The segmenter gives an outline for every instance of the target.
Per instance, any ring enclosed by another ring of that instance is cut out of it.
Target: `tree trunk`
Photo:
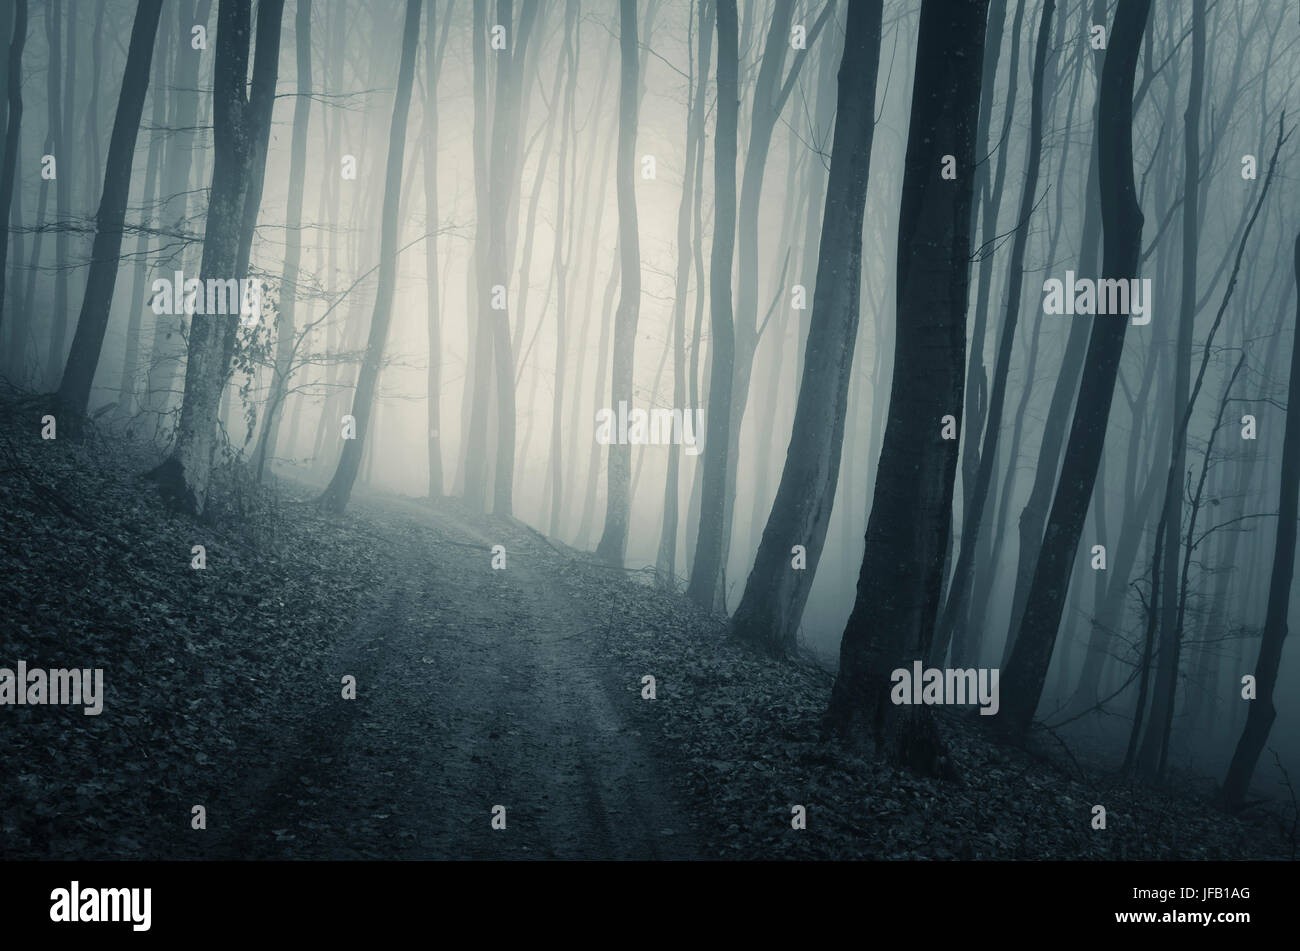
[[[351,413],[356,423],[356,438],[345,441],[335,474],[320,498],[321,507],[337,514],[345,509],[358,473],[369,431],[378,379],[391,320],[397,273],[398,218],[408,115],[413,83],[415,58],[419,35],[421,0],[407,0],[401,54],[390,133],[381,224],[378,287],[366,348],[359,373]]]
[[[975,463],[974,481],[968,488],[962,519],[962,534],[948,597],[936,631],[934,647],[930,655],[932,663],[941,663],[959,616],[966,608],[975,568],[976,547],[992,482],[1001,428],[1009,372],[1022,298],[1025,256],[1038,182],[1042,152],[1043,92],[1054,0],[1045,0],[1040,20],[1032,81],[1031,110],[1027,165],[1009,267],[1006,306],[996,359],[993,384],[988,400],[982,448],[965,456]],[[975,438],[980,430],[967,423],[966,439]],[[954,653],[954,666],[962,666],[966,659]],[[986,216],[993,210],[986,206]],[[983,374],[982,360],[978,369]]]
[[[1060,623],[1079,538],[1092,494],[1103,445],[1128,318],[1123,314],[1093,319],[1089,348],[1058,483],[1019,631],[1004,673],[1003,718],[1011,733],[1027,735],[1041,694]],[[1150,0],[1119,0],[1101,83],[1098,126],[1099,179],[1104,238],[1103,277],[1119,280],[1137,279],[1143,217],[1135,195],[1132,152],[1132,106],[1135,69],[1150,7]]]
[[[737,8],[735,0],[717,0],[718,63],[717,68],[717,111],[715,141],[714,229],[710,271],[711,368],[703,456],[704,467],[698,536],[687,596],[707,611],[713,608],[717,585],[726,583],[720,576],[723,554],[724,508],[729,450],[727,438],[735,347],[731,291],[736,232],[736,174],[738,106],[738,67]]]
[[[117,413],[126,418],[134,413],[139,370],[143,315],[152,296],[146,293],[146,283],[152,270],[150,259],[151,238],[146,227],[149,223],[159,224],[161,220],[158,214],[162,201],[160,184],[165,142],[165,130],[168,98],[166,83],[170,59],[167,44],[153,62],[154,76],[151,88],[151,131],[142,201],[142,226],[136,240],[135,253],[136,257],[128,303],[127,325],[119,390]],[[160,32],[165,36],[175,17],[164,7],[164,16],[160,24]]]
[[[1300,406],[1300,302],[1298,298],[1283,444],[1277,530],[1266,612],[1258,657],[1253,674],[1256,679],[1257,695],[1250,703],[1245,726],[1235,750],[1224,782],[1223,800],[1228,809],[1239,810],[1244,804],[1255,769],[1276,715],[1273,699],[1288,622],[1288,607],[1295,573],[1298,496],[1300,492],[1300,412],[1295,412]],[[1300,236],[1295,246],[1295,276],[1300,288]]]
[[[134,21],[109,149],[102,196],[96,218],[96,230],[82,306],[58,395],[61,408],[75,419],[85,416],[107,326],[119,267],[125,211],[130,189],[132,163],[149,77],[162,0],[140,0]]]
[[[838,78],[838,99],[811,320],[799,395],[784,468],[764,533],[733,622],[736,635],[772,653],[791,654],[796,647],[796,635],[824,544],[837,488],[859,314],[863,221],[872,147],[883,8],[880,0],[859,1],[849,5],[844,51]],[[806,549],[806,569],[792,568],[792,548],[798,544]]]
[[[11,205],[16,186],[16,174],[21,122],[23,107],[21,87],[22,69],[22,55],[27,33],[27,0],[16,0],[6,74],[6,94],[7,112],[3,153],[3,163],[0,167],[0,331],[3,331],[4,298]]]
[[[444,12],[446,19],[439,42],[435,45],[437,10],[432,4],[427,15],[426,69],[423,104],[426,120],[426,129],[423,138],[424,184],[426,204],[426,222],[425,257],[427,288],[426,292],[428,351],[426,394],[427,398],[427,449],[430,498],[440,498],[445,494],[441,434],[441,366],[442,357],[438,262],[437,258],[439,221],[437,157],[439,128],[436,91],[449,30],[453,6],[449,5]]]
[[[615,177],[619,222],[620,296],[615,318],[611,382],[611,407],[617,413],[620,401],[632,406],[634,355],[641,287],[639,242],[635,186],[638,101],[638,50],[635,0],[620,0],[620,98],[618,157]],[[596,549],[597,556],[611,563],[622,565],[626,552],[630,512],[630,474],[631,446],[623,442],[613,442],[608,449],[606,515],[602,537]]]
[[[1174,406],[1179,409],[1186,404],[1190,387],[1192,340],[1196,314],[1201,158],[1199,131],[1206,53],[1206,0],[1194,0],[1192,11],[1192,64],[1187,106],[1184,115],[1184,184],[1180,305],[1175,358]],[[1159,612],[1160,638],[1156,659],[1156,676],[1152,721],[1138,755],[1139,774],[1148,781],[1155,778],[1163,750],[1166,720],[1171,719],[1177,688],[1177,676],[1181,652],[1176,632],[1179,560],[1176,556],[1182,544],[1183,474],[1186,468],[1187,430],[1174,429],[1170,468],[1178,473],[1164,499],[1165,554],[1162,580],[1163,602],[1150,608]]]
[[[245,94],[248,72],[251,8],[249,0],[222,0],[219,10],[213,101],[214,137],[214,166],[199,280],[245,279],[260,196],[277,75],[283,0],[262,0],[258,12],[251,98]],[[231,361],[239,322],[227,315],[195,314],[191,321],[182,408],[176,441],[168,457],[149,474],[159,483],[161,493],[187,511],[200,515],[204,509],[218,434],[218,412]]]
[[[941,595],[943,564],[951,527],[953,490],[958,460],[957,441],[941,439],[942,416],[961,414],[969,278],[974,155],[988,0],[956,5],[927,0],[921,8],[911,112],[904,169],[898,232],[896,338],[892,385],[855,603],[842,638],[839,667],[828,713],[828,727],[857,741],[874,740],[878,755],[927,774],[951,774],[929,707],[894,705],[891,700],[891,671],[927,657]],[[952,182],[939,177],[944,155],[954,155],[958,175]]]
[[[205,150],[194,148],[200,108],[199,78],[203,52],[192,50],[187,43],[177,53],[169,99],[168,125],[174,130],[168,134],[161,183],[162,202],[158,214],[162,226],[183,230],[187,222],[191,204],[188,194],[192,171],[201,179],[203,174],[202,160]],[[164,412],[172,402],[172,395],[184,366],[185,344],[182,339],[183,315],[160,315],[155,317],[148,359],[146,408],[158,413]],[[199,0],[195,8],[183,3],[179,11],[179,21],[206,25],[210,19],[212,0]],[[187,257],[191,262],[200,249],[183,249],[180,253],[182,271]],[[196,168],[195,153],[200,156]]]
[[[305,186],[307,141],[312,90],[311,55],[311,0],[297,0],[295,20],[297,79],[291,145],[285,250],[276,326],[276,349],[270,394],[267,402],[254,464],[256,479],[260,482],[264,477],[269,458],[275,454],[284,403],[288,392],[295,346],[295,314],[302,246],[302,210]]]

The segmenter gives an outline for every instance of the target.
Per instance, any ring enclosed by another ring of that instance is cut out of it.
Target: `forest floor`
[[[818,739],[831,681],[825,670],[756,657],[726,638],[725,622],[649,585],[645,574],[609,568],[512,520],[472,514],[452,500],[433,503],[358,490],[342,519],[319,514],[307,485],[286,479],[267,492],[224,472],[207,516],[199,521],[168,511],[144,476],[157,455],[122,431],[98,426],[82,439],[41,440],[39,402],[0,398],[0,666],[104,668],[104,713],[86,717],[80,707],[5,706],[0,758],[0,856],[7,858],[654,858],[1199,859],[1294,858],[1294,834],[1264,809],[1228,818],[1202,797],[1135,787],[1099,769],[1088,771],[1046,746],[1025,751],[996,745],[966,717],[944,717],[942,727],[963,777],[960,784],[921,779]],[[1094,803],[1107,807],[1107,829],[1092,829]],[[192,545],[206,548],[206,568],[191,568]],[[807,829],[791,828],[796,804],[807,809]],[[492,568],[493,545],[506,548],[506,568]],[[191,828],[195,805],[205,807],[206,829]],[[356,699],[344,699],[343,677],[356,677]],[[505,829],[493,829],[494,806],[505,807]],[[655,699],[642,698],[645,676],[655,677]]]

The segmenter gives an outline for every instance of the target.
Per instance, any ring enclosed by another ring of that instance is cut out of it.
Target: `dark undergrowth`
[[[311,710],[340,684],[318,661],[360,616],[385,573],[399,569],[364,516],[323,517],[304,488],[254,486],[238,466],[219,471],[211,505],[202,520],[166,508],[144,473],[158,462],[157,450],[100,421],[75,438],[41,439],[41,400],[9,394],[0,404],[0,667],[104,669],[103,714],[87,717],[80,706],[5,706],[0,711],[0,854],[7,858],[200,858],[204,841],[191,827],[193,805],[220,801],[223,788],[248,771],[292,752],[275,746],[303,733]],[[621,571],[555,545],[555,577],[571,596],[606,606],[607,631],[593,643],[602,660],[656,677],[657,699],[643,703],[629,683],[629,727],[648,737],[707,856],[724,858],[871,859],[1287,859],[1295,843],[1266,815],[1226,816],[1205,798],[1133,786],[1099,769],[1092,774],[1044,740],[1024,751],[999,745],[964,716],[941,717],[943,734],[962,776],[960,784],[926,779],[890,768],[818,736],[832,681],[823,669],[758,657],[727,640],[724,622]],[[807,829],[792,829],[793,806],[806,807]],[[1093,829],[1093,806],[1106,807],[1106,829]],[[194,545],[205,547],[206,568],[192,568]]]

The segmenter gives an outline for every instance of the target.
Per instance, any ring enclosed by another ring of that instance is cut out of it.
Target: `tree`
[[[787,75],[784,61],[791,44],[791,26],[795,8],[794,0],[776,0],[754,88],[736,222],[736,254],[737,282],[733,325],[732,392],[726,428],[709,426],[710,439],[728,439],[726,485],[723,501],[720,555],[716,567],[719,577],[715,586],[715,609],[726,611],[726,579],[734,513],[741,428],[748,399],[750,380],[762,327],[759,321],[758,235],[761,198],[772,137],[812,45],[835,10],[834,0],[827,2],[805,37],[804,48],[797,52]]]
[[[199,124],[200,97],[198,88],[201,63],[205,54],[186,45],[176,50],[176,64],[169,95],[168,124],[171,128],[162,171],[161,186],[162,203],[158,213],[160,221],[180,231],[188,219],[192,205],[189,195],[191,176],[202,179],[206,150],[194,148],[196,128]],[[185,345],[181,331],[184,324],[184,315],[160,315],[155,318],[148,354],[148,378],[145,406],[161,414],[169,405],[184,367]],[[183,18],[192,13],[192,18],[179,21],[206,25],[210,19],[212,0],[199,0],[192,10],[187,3],[181,6],[178,16]],[[181,263],[193,262],[195,252],[181,253]]]
[[[717,112],[715,131],[714,216],[715,220],[710,268],[710,384],[704,435],[702,492],[696,551],[686,595],[705,609],[713,608],[717,585],[726,583],[719,576],[723,558],[724,509],[729,451],[726,435],[730,411],[735,344],[731,293],[736,227],[736,174],[738,106],[738,34],[736,0],[717,0],[718,63],[717,68]]]
[[[141,333],[147,296],[145,289],[150,267],[151,236],[146,225],[151,215],[145,212],[135,244],[135,263],[129,295],[126,335],[116,408],[119,415],[128,416],[134,412],[137,381],[140,363]],[[151,84],[150,135],[141,205],[155,214],[160,205],[160,178],[166,135],[166,112],[169,98],[165,87],[170,63],[175,57],[174,44],[164,43],[153,63],[154,78]],[[165,6],[158,30],[165,36],[175,28],[175,8]]]
[[[677,251],[672,331],[673,368],[673,406],[686,407],[687,371],[685,349],[685,321],[692,254],[692,209],[697,186],[698,166],[704,150],[708,67],[712,46],[713,21],[716,15],[712,0],[700,0],[695,5],[699,13],[698,54],[690,56],[688,82],[694,81],[693,96],[688,102],[685,170],[678,210],[676,238]],[[674,442],[669,448],[662,528],[656,564],[656,581],[662,587],[676,587],[676,559],[680,510],[679,495],[681,447]],[[697,300],[703,300],[704,288],[697,285]],[[696,82],[695,71],[697,58],[699,75]]]
[[[564,497],[564,467],[562,437],[562,415],[565,389],[564,382],[565,368],[566,322],[568,315],[568,274],[572,259],[578,222],[566,221],[566,191],[571,202],[576,189],[577,169],[576,153],[570,162],[570,145],[576,151],[577,137],[575,107],[579,63],[578,18],[580,7],[578,0],[565,0],[565,35],[563,52],[567,74],[564,111],[561,123],[561,145],[557,186],[554,268],[556,303],[555,388],[552,410],[548,475],[550,486],[550,509],[549,530],[550,536],[558,536]],[[571,168],[571,177],[566,180],[566,167]]]
[[[615,175],[619,223],[620,298],[615,316],[613,360],[611,378],[611,407],[618,407],[621,402],[632,403],[634,354],[640,295],[640,257],[635,187],[638,98],[638,50],[635,0],[620,0],[620,93],[618,155]],[[607,561],[621,565],[626,551],[630,510],[630,471],[631,447],[622,441],[609,445],[607,476],[607,507],[604,531],[595,553]]]
[[[58,395],[62,409],[71,413],[74,419],[85,415],[108,321],[119,266],[125,211],[130,189],[132,163],[149,77],[162,0],[140,0],[134,21],[109,149],[102,196],[96,219],[96,232],[81,310]]]
[[[933,0],[925,0],[921,9],[910,122],[905,159],[898,232],[896,339],[890,399],[855,602],[844,633],[828,716],[830,729],[857,741],[873,739],[878,755],[930,775],[950,770],[929,708],[891,703],[891,672],[927,655],[938,609],[952,517],[952,499],[957,463],[956,441],[941,438],[942,417],[961,414],[969,276],[974,154],[988,0],[953,6]],[[946,155],[955,159],[956,179],[940,177]]]
[[[1190,389],[1192,338],[1196,314],[1201,162],[1199,130],[1206,58],[1206,0],[1194,0],[1192,7],[1193,35],[1191,73],[1187,105],[1184,115],[1184,180],[1181,287],[1175,361],[1174,407],[1181,408],[1187,403]],[[1165,491],[1163,519],[1165,533],[1162,575],[1163,602],[1150,608],[1159,614],[1160,645],[1157,654],[1157,672],[1153,705],[1154,718],[1139,755],[1139,767],[1145,779],[1155,778],[1175,701],[1180,651],[1176,620],[1179,611],[1177,554],[1182,542],[1183,476],[1186,469],[1187,429],[1174,429],[1170,469],[1174,475]]]
[[[454,4],[449,3],[445,11],[441,39],[435,44],[437,12],[432,4],[427,15],[426,73],[421,92],[425,118],[425,131],[423,137],[424,185],[426,205],[426,236],[425,241],[427,289],[426,304],[428,309],[427,434],[429,481],[429,497],[438,498],[444,494],[441,433],[441,325],[437,249],[439,219],[437,186],[438,118],[436,89],[445,51]]]
[[[932,651],[932,659],[942,660],[941,654],[966,607],[975,571],[976,547],[992,482],[1006,396],[1008,377],[1021,304],[1030,221],[1035,204],[1042,150],[1043,104],[1044,81],[1054,0],[1045,0],[1040,20],[1032,82],[1030,127],[1025,177],[1009,267],[1006,305],[994,370],[993,385],[987,402],[987,425],[984,430],[982,447],[975,456],[975,475],[967,495],[967,506],[963,511],[961,541],[948,596],[936,633],[936,650]],[[963,666],[966,660],[954,647],[954,665]],[[966,432],[969,440],[977,431],[968,426]]]
[[[376,389],[391,319],[395,292],[398,246],[398,220],[407,122],[414,75],[414,64],[419,35],[421,0],[407,0],[404,30],[395,101],[390,131],[381,225],[378,288],[368,339],[359,374],[351,412],[356,422],[356,438],[345,442],[335,474],[320,498],[321,505],[328,511],[340,513],[345,509],[359,470],[366,439],[369,433]]]
[[[1300,494],[1300,412],[1295,412],[1300,406],[1300,300],[1298,296],[1283,445],[1278,508],[1278,522],[1265,618],[1258,656],[1253,675],[1256,679],[1257,695],[1250,703],[1245,726],[1234,752],[1224,783],[1222,797],[1226,806],[1234,811],[1242,808],[1260,755],[1267,740],[1276,712],[1273,700],[1284,641],[1287,635],[1288,609],[1295,571],[1297,535],[1298,501]],[[1298,235],[1295,246],[1294,264],[1297,287],[1300,287],[1300,239]]]
[[[506,28],[506,48],[497,51],[495,95],[488,143],[487,74],[483,59],[487,33],[487,3],[476,0],[474,8],[474,57],[476,236],[474,253],[479,326],[473,333],[474,369],[466,385],[472,385],[465,469],[465,499],[473,506],[483,509],[487,490],[487,430],[492,376],[496,377],[497,421],[497,450],[493,475],[493,510],[500,514],[511,515],[512,505],[516,425],[513,358],[510,334],[510,308],[495,301],[494,287],[508,288],[514,250],[516,199],[520,184],[521,157],[519,147],[523,92],[526,81],[529,43],[540,4],[525,4],[516,25],[513,14],[513,0],[498,0],[496,25]]]
[[[251,0],[222,0],[219,6],[217,44],[213,90],[214,164],[199,280],[245,279],[260,200],[277,74],[283,0],[262,0],[258,12],[251,93],[246,94],[251,32]],[[187,511],[200,515],[204,509],[218,437],[218,412],[235,345],[238,322],[227,315],[193,314],[188,341],[184,391],[177,436],[168,457],[148,475],[158,483],[161,494]]]
[[[7,104],[7,117],[3,147],[3,160],[0,166],[0,329],[3,329],[5,278],[8,253],[9,219],[12,200],[16,185],[16,172],[23,106],[21,86],[22,55],[27,33],[27,0],[16,0],[14,7],[13,32],[8,55],[8,67],[6,72]]]
[[[859,313],[863,221],[870,168],[883,11],[881,0],[850,3],[838,84],[838,100],[810,328],[792,432],[782,476],[759,548],[733,621],[735,635],[776,654],[793,653],[801,614],[812,586],[828,528],[838,480]],[[805,547],[806,569],[792,569],[791,554],[794,545]]]
[[[271,391],[268,398],[254,464],[256,477],[260,481],[264,475],[268,459],[275,451],[284,401],[287,396],[295,331],[295,314],[302,246],[302,210],[305,184],[307,143],[312,85],[311,60],[311,0],[298,0],[295,19],[297,80],[292,132],[284,262],[276,324],[276,354],[272,374]]]
[[[1061,618],[1078,543],[1096,479],[1128,320],[1126,315],[1094,319],[1077,401],[1058,481],[1020,627],[1003,674],[1004,689],[1002,716],[1009,732],[1022,736],[1028,732],[1044,684]],[[1143,216],[1137,201],[1132,159],[1132,121],[1134,73],[1150,8],[1150,0],[1119,0],[1103,69],[1098,114],[1099,179],[1104,243],[1102,277],[1126,281],[1138,275]]]

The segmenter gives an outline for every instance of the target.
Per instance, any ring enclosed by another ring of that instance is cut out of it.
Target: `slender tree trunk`
[[[1128,318],[1123,314],[1095,318],[1075,411],[1059,479],[1022,621],[1004,675],[1003,718],[1012,734],[1027,734],[1041,694],[1060,622],[1079,539],[1092,494],[1103,445]],[[1143,219],[1136,197],[1132,152],[1132,105],[1135,68],[1150,8],[1150,0],[1119,0],[1102,77],[1098,124],[1099,177],[1104,240],[1103,277],[1122,281],[1137,278]]]
[[[870,168],[883,11],[881,0],[860,0],[849,5],[843,57],[839,73],[836,117],[807,350],[790,442],[776,497],[733,622],[736,635],[774,654],[793,654],[800,621],[824,546],[837,487],[859,315],[863,220]],[[795,545],[805,548],[806,569],[791,566]]]
[[[246,93],[251,26],[251,4],[246,0],[222,0],[219,10],[213,101],[214,135],[214,167],[199,280],[245,279],[260,197],[277,75],[283,0],[262,0],[258,12],[251,98]],[[191,321],[181,416],[175,443],[167,459],[149,474],[159,483],[161,493],[192,513],[201,514],[205,505],[213,458],[217,445],[219,407],[230,366],[239,322],[226,315],[194,314]]]
[[[566,322],[568,315],[568,280],[575,244],[575,232],[578,222],[566,222],[566,213],[572,213],[577,182],[577,155],[571,155],[570,144],[576,154],[577,136],[575,109],[579,62],[579,0],[566,0],[563,53],[567,72],[564,113],[561,122],[561,145],[557,186],[554,268],[556,291],[556,330],[554,395],[552,407],[548,477],[550,488],[549,535],[558,538],[564,499],[564,468],[562,428],[566,364]]]
[[[127,325],[122,368],[118,392],[118,413],[128,417],[134,412],[140,362],[141,337],[144,312],[152,295],[145,294],[146,283],[151,272],[150,261],[151,239],[146,225],[160,223],[158,212],[162,205],[160,184],[165,142],[166,109],[168,100],[166,81],[169,65],[171,44],[165,44],[154,61],[154,77],[151,87],[151,130],[142,205],[147,210],[142,217],[142,228],[136,239],[135,253],[136,257],[128,305]],[[165,6],[159,32],[165,36],[173,19]]]
[[[184,229],[192,206],[188,193],[192,175],[201,182],[204,174],[203,163],[206,150],[194,148],[200,109],[199,74],[205,53],[185,43],[176,49],[172,86],[169,90],[169,125],[175,130],[168,137],[161,182],[163,201],[159,214],[161,225],[179,230]],[[172,402],[172,392],[177,389],[183,368],[186,348],[182,335],[184,315],[160,315],[155,318],[149,353],[146,408],[161,414]],[[195,7],[183,3],[178,16],[181,23],[190,22],[186,14],[192,14],[192,23],[206,25],[210,19],[212,0],[200,0]],[[181,270],[202,252],[201,248],[180,252]]]
[[[620,0],[620,107],[618,159],[615,175],[619,221],[620,297],[615,317],[610,406],[617,412],[621,401],[632,406],[634,356],[641,287],[640,274],[640,256],[635,185],[638,100],[638,50],[635,0]],[[613,442],[608,450],[606,510],[605,527],[596,551],[597,556],[609,562],[622,565],[626,552],[630,513],[630,475],[631,447],[623,442]]]
[[[320,499],[322,508],[338,514],[345,509],[357,476],[370,427],[374,406],[374,398],[391,320],[397,273],[398,217],[407,126],[420,24],[421,0],[407,0],[401,54],[390,134],[381,225],[378,288],[366,349],[362,361],[351,412],[356,422],[356,438],[345,441],[336,472]]]
[[[307,142],[312,90],[311,54],[311,0],[297,0],[295,20],[297,80],[292,129],[285,249],[276,327],[276,348],[271,388],[254,463],[255,478],[260,482],[264,477],[269,457],[275,455],[283,406],[288,393],[295,346],[295,318],[302,245],[302,210],[305,186]]]
[[[1030,129],[1027,150],[1026,171],[1009,267],[1006,305],[994,370],[994,379],[987,406],[987,425],[984,429],[982,447],[974,456],[975,468],[974,479],[966,496],[966,507],[963,511],[961,541],[948,596],[936,632],[930,661],[941,663],[959,617],[966,609],[975,568],[976,547],[993,478],[1015,336],[1021,305],[1030,221],[1036,199],[1042,151],[1043,93],[1054,0],[1045,0],[1040,20],[1032,81]],[[969,440],[979,432],[968,424],[965,432]],[[954,665],[961,666],[967,658],[954,655]],[[983,373],[982,360],[978,371]]]
[[[718,63],[717,68],[717,110],[715,144],[714,228],[710,280],[711,314],[711,371],[703,454],[704,468],[698,538],[686,595],[706,610],[713,608],[718,584],[725,584],[722,572],[725,493],[729,460],[728,432],[735,347],[731,291],[736,231],[736,160],[739,87],[738,70],[737,10],[735,0],[717,0]]]
[[[125,211],[130,189],[132,162],[146,94],[162,0],[140,0],[134,21],[109,150],[102,197],[96,218],[96,229],[89,271],[79,318],[58,395],[61,408],[75,419],[85,416],[108,322],[119,267]]]
[[[425,247],[428,360],[426,383],[427,409],[427,450],[430,498],[441,498],[445,493],[441,433],[441,378],[442,356],[438,263],[437,255],[439,222],[438,185],[438,136],[439,132],[437,88],[454,5],[450,3],[443,13],[445,18],[440,41],[435,45],[437,6],[431,4],[427,14],[425,65],[426,69],[423,102],[427,127],[423,137],[424,185],[426,204],[426,231]]]
[[[16,188],[18,151],[23,107],[21,84],[22,72],[22,55],[27,35],[27,0],[15,0],[6,74],[6,95],[7,111],[2,164],[0,168],[0,333],[4,328],[4,310],[6,269],[8,256],[9,223],[13,196]]]
[[[1228,809],[1239,810],[1244,804],[1255,769],[1276,715],[1273,700],[1284,641],[1288,630],[1288,607],[1295,574],[1298,504],[1300,493],[1300,413],[1296,412],[1300,405],[1300,301],[1298,297],[1283,446],[1278,508],[1278,522],[1265,618],[1257,661],[1253,673],[1258,693],[1249,705],[1245,727],[1235,750],[1224,782],[1223,800]],[[1300,236],[1295,246],[1295,276],[1300,289]]]
[[[1033,578],[1060,463],[1062,448],[1069,429],[1068,422],[1078,388],[1089,339],[1088,321],[1076,320],[1071,323],[1061,366],[1049,405],[1030,494],[1018,520],[1019,548],[1011,617],[1003,653],[1003,665],[1008,660],[1023,618],[1024,607]],[[1101,224],[1099,180],[1099,131],[1095,131],[1091,143],[1078,271],[1084,275],[1092,275],[1097,268]],[[1094,22],[1104,23],[1104,0],[1094,0]],[[1097,51],[1094,56],[1095,71],[1099,78],[1104,68],[1105,51]],[[1094,130],[1100,129],[1099,103],[1094,112]]]
[[[1192,338],[1196,314],[1201,158],[1199,131],[1206,53],[1206,0],[1194,0],[1192,8],[1192,64],[1187,106],[1184,115],[1184,184],[1181,286],[1178,332],[1175,356],[1174,407],[1183,407],[1187,402],[1191,379]],[[1178,609],[1178,554],[1182,537],[1183,492],[1182,477],[1186,467],[1186,431],[1174,430],[1170,466],[1178,472],[1177,482],[1164,498],[1165,553],[1162,582],[1163,602],[1150,608],[1159,612],[1160,638],[1156,659],[1156,678],[1153,706],[1154,717],[1138,754],[1139,775],[1149,781],[1155,778],[1162,755],[1166,721],[1171,718],[1177,690],[1177,676],[1181,651],[1175,632]]]
[[[753,93],[753,105],[744,158],[736,225],[736,251],[737,283],[733,324],[732,391],[725,435],[729,443],[721,531],[721,546],[716,568],[719,576],[714,587],[714,611],[726,612],[726,583],[737,489],[740,440],[754,362],[759,340],[758,285],[758,240],[761,199],[771,141],[785,104],[807,56],[807,47],[813,45],[834,10],[834,0],[829,0],[806,35],[805,48],[797,52],[787,76],[784,71],[785,55],[790,46],[794,0],[776,0]],[[721,427],[711,427],[713,440],[724,437]]]

